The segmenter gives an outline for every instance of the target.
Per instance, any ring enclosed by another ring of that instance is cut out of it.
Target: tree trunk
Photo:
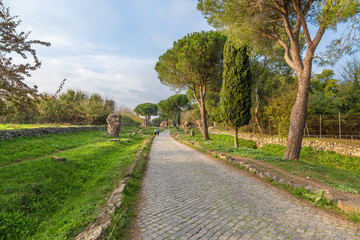
[[[200,98],[199,106],[201,115],[202,131],[203,135],[203,139],[208,140],[209,138],[207,123],[206,114],[206,110],[205,105],[204,96],[201,95]]]
[[[178,127],[180,127],[181,123],[181,114],[179,111],[177,118],[178,123]]]
[[[307,110],[307,105],[310,85],[311,69],[311,63],[306,66],[306,68],[301,75],[298,73],[298,90],[296,100],[291,112],[290,120],[290,124],[288,137],[286,149],[284,157],[286,159],[292,160],[299,159],[301,148],[303,134],[306,120]]]
[[[255,89],[255,97],[256,101],[255,110],[254,116],[257,127],[260,133],[263,134],[263,131],[260,125],[258,118],[259,105],[260,105],[258,90],[258,84],[257,82]]]
[[[236,148],[240,147],[239,146],[238,141],[238,128],[239,127],[235,126],[234,131],[234,143]]]

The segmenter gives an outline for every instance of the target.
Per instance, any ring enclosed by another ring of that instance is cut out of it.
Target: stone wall
[[[311,140],[303,139],[302,146],[312,147],[313,148],[320,151],[331,151],[342,154],[360,157],[360,148],[356,146],[348,145],[343,144],[334,142],[327,142],[319,140]],[[239,133],[239,138],[255,141],[258,148],[270,144],[276,144],[286,146],[287,139],[278,138],[274,137],[263,137],[256,135]],[[209,132],[215,134],[225,134],[234,135],[227,132],[222,132],[213,130],[209,128]]]
[[[91,127],[50,127],[34,128],[30,129],[8,130],[1,130],[0,133],[0,140],[6,140],[18,137],[36,136],[40,136],[48,134],[59,134],[77,132],[81,131],[94,130],[106,130],[108,126],[93,126]]]

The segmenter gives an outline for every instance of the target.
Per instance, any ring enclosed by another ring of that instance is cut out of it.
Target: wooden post
[[[339,139],[341,139],[341,114],[339,111]]]
[[[321,130],[322,124],[322,117],[320,113],[320,140],[322,138],[322,134]]]

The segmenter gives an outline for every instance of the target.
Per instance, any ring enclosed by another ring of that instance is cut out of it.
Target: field
[[[221,152],[229,153],[235,156],[240,156],[260,160],[264,162],[280,168],[292,174],[305,178],[309,178],[323,183],[333,187],[341,191],[360,194],[360,158],[356,157],[346,156],[337,153],[318,151],[309,147],[302,148],[300,159],[296,161],[283,160],[283,158],[285,147],[278,145],[269,145],[256,149],[256,145],[254,141],[245,140],[239,139],[239,148],[233,147],[233,136],[222,134],[210,134],[211,140],[202,140],[202,134],[198,133],[193,137],[186,135],[180,135],[180,139],[185,139],[189,141],[196,141],[200,146]]]
[[[73,237],[95,219],[101,208],[105,203],[108,196],[124,176],[144,141],[149,135],[132,134],[137,127],[129,127],[121,131],[120,138],[128,140],[119,142],[108,142],[109,137],[102,130],[80,132],[76,133],[47,135],[42,137],[33,137],[19,138],[0,142],[0,239],[67,239]],[[50,157],[54,155],[67,158],[65,162],[56,162]]]
[[[79,125],[63,124],[0,124],[0,130],[8,130],[32,128],[49,127],[76,127]],[[87,125],[81,125],[84,126],[89,126]]]

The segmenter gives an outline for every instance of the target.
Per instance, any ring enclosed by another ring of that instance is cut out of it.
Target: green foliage
[[[334,204],[328,199],[325,198],[323,192],[319,192],[309,193],[306,189],[302,188],[288,188],[296,197],[305,199],[313,203],[314,206],[318,207],[331,208],[335,208]]]
[[[36,51],[33,46],[39,44],[39,45],[50,46],[50,43],[44,42],[37,40],[28,40],[30,32],[18,32],[18,28],[22,20],[17,20],[17,16],[11,16],[9,8],[5,7],[2,1],[0,1],[0,53],[1,57],[0,64],[1,69],[0,82],[0,115],[10,111],[18,106],[29,106],[32,102],[32,98],[37,96],[37,86],[29,86],[24,82],[25,78],[30,76],[31,71],[40,68],[41,64],[36,54]],[[31,56],[34,62],[32,63],[26,60]],[[25,61],[18,61],[19,58]],[[7,104],[6,102],[10,103],[12,104]]]
[[[139,126],[139,123],[135,121],[133,121],[135,120],[127,115],[121,115],[121,122],[122,124],[126,124],[128,126]]]
[[[171,88],[181,90],[185,88],[189,88],[195,90],[206,83],[211,90],[216,88],[220,89],[221,85],[222,63],[222,54],[223,48],[226,38],[223,34],[215,31],[206,32],[202,31],[189,34],[182,38],[174,42],[172,49],[168,49],[163,55],[159,57],[159,60],[156,64],[155,69],[162,84],[170,86]]]
[[[138,134],[132,135],[126,135],[130,142],[123,141],[119,143],[106,141],[111,137],[98,133],[98,142],[93,142],[55,154],[66,158],[66,162],[56,162],[49,157],[44,157],[11,165],[0,167],[0,215],[0,236],[10,239],[68,239],[73,237],[94,220],[106,201],[105,197],[117,186],[119,181],[125,176],[131,163],[146,137],[142,137]],[[27,145],[35,139],[24,139],[22,144]],[[68,139],[69,144],[76,145],[73,138]],[[13,149],[13,153],[19,150]],[[5,156],[12,154],[7,152]]]
[[[218,28],[223,29],[230,35],[235,37],[240,41],[250,43],[254,46],[254,51],[262,53],[276,45],[280,45],[284,51],[283,57],[286,62],[296,73],[298,77],[298,93],[291,115],[291,120],[288,137],[289,141],[288,147],[284,158],[291,159],[298,159],[301,147],[302,132],[305,126],[308,97],[307,93],[312,69],[312,64],[315,52],[326,30],[330,28],[335,29],[340,23],[353,22],[352,26],[348,28],[338,41],[334,45],[340,46],[341,50],[329,53],[333,56],[341,56],[341,51],[347,48],[349,53],[353,47],[348,43],[351,41],[355,42],[358,38],[358,31],[353,29],[358,29],[359,25],[358,17],[359,13],[358,9],[360,5],[359,1],[348,0],[342,1],[284,1],[280,3],[277,1],[260,1],[214,0],[198,0],[198,8],[206,17],[209,23]],[[318,29],[310,32],[308,26],[310,22],[313,25],[318,25]],[[306,52],[302,53],[302,38],[305,38]],[[313,35],[311,32],[317,32]]]
[[[251,80],[250,63],[248,53],[247,54],[248,48],[245,46],[241,47],[237,47],[235,42],[232,39],[228,38],[224,48],[224,60],[223,83],[220,95],[220,102],[221,116],[224,121],[233,127],[240,127],[249,123],[251,116],[250,107],[251,109]]]
[[[95,124],[99,125],[106,124],[106,119],[108,115],[114,111],[114,101],[110,100],[104,100],[99,94],[95,93],[89,96],[89,95],[82,91],[76,91],[69,89],[67,92],[55,97],[48,94],[41,94],[41,98],[40,98],[32,104],[34,108],[22,109],[18,109],[10,112],[0,117],[0,122],[9,123],[66,123],[78,125],[81,124],[95,125]]]
[[[268,121],[271,121],[272,127],[277,130],[278,136],[284,136],[288,134],[290,118],[291,110],[296,98],[296,94],[297,90],[293,84],[293,87],[288,89],[287,91],[276,91],[272,97],[268,99],[268,102],[266,106],[264,106],[264,115]]]
[[[186,95],[184,94],[179,94],[171,96],[165,100],[160,101],[158,104],[159,111],[164,115],[170,117],[174,122],[176,127],[180,126],[181,122],[180,119],[180,115],[181,113],[189,103],[189,102]]]
[[[156,104],[150,103],[142,103],[144,104],[140,104],[135,107],[134,112],[137,114],[145,117],[146,126],[150,125],[149,124],[149,121],[151,117],[151,116],[155,116],[158,115],[158,108]]]

